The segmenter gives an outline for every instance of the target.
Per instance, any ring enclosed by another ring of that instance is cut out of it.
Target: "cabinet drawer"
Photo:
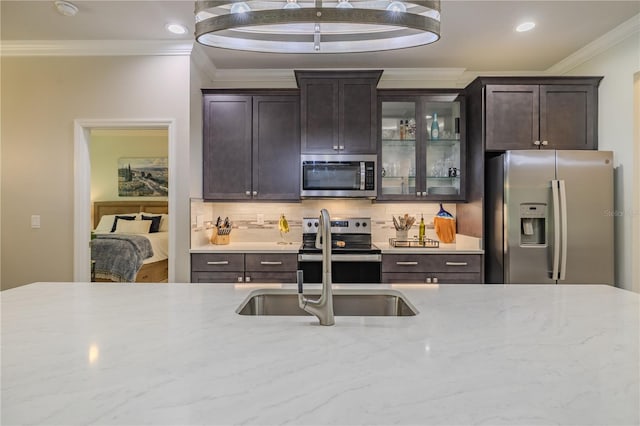
[[[397,255],[389,255],[385,254],[382,258],[382,272],[401,272],[405,273],[426,272],[436,272],[459,273],[468,272],[481,272],[481,255],[455,255],[433,254],[421,254],[413,255],[409,254]]]
[[[386,284],[418,283],[455,284],[482,284],[481,273],[427,273],[415,272],[413,273],[382,273],[382,282]]]
[[[191,283],[236,283],[243,282],[243,271],[237,272],[191,272]]]
[[[295,253],[281,254],[277,253],[271,254],[248,254],[245,255],[245,267],[246,271],[250,271],[279,272],[283,271],[295,273],[297,269],[297,256]]]
[[[191,261],[191,271],[244,271],[244,254],[224,254],[202,253],[192,254]]]
[[[245,274],[245,283],[296,283],[296,271],[288,272],[274,272],[252,271],[254,272],[247,271]]]

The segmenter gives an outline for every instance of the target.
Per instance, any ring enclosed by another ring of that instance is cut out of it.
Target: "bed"
[[[92,259],[95,263],[95,282],[168,282],[168,205],[166,201],[101,201],[93,203],[93,226],[96,239],[92,240]],[[134,265],[124,274],[117,272],[112,260],[105,257],[100,245],[104,248],[104,244],[126,244],[122,240],[129,239],[120,236],[129,234],[122,232],[111,232],[108,225],[113,222],[116,215],[129,216],[136,216],[136,220],[140,220],[142,215],[154,217],[160,217],[158,232],[136,234],[130,237],[135,241],[151,246],[153,255],[142,260],[142,265],[136,273]],[[130,277],[125,279],[124,275]]]

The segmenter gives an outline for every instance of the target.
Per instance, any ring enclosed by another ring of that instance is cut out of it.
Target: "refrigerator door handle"
[[[567,230],[568,222],[567,202],[566,193],[566,188],[564,180],[559,180],[560,198],[561,220],[562,220],[561,227],[561,260],[560,273],[559,280],[565,280],[566,275],[567,259],[568,235],[568,228]]]
[[[551,277],[552,280],[557,280],[559,277],[560,251],[560,202],[558,183],[558,180],[552,180],[551,182],[553,207],[554,223],[554,236],[553,259],[553,267]]]

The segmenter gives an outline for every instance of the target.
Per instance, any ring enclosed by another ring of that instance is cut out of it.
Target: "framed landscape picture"
[[[118,158],[118,196],[124,196],[138,197],[145,196],[168,196],[168,157],[142,157],[138,158]]]

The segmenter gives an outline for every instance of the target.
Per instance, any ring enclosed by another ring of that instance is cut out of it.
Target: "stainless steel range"
[[[372,244],[371,227],[371,218],[336,218],[331,220],[332,274],[332,282],[337,283],[381,283],[381,250]],[[305,283],[320,283],[322,279],[322,257],[321,250],[315,246],[319,222],[318,217],[303,219],[302,247],[299,252],[298,259],[298,267],[303,271]]]

